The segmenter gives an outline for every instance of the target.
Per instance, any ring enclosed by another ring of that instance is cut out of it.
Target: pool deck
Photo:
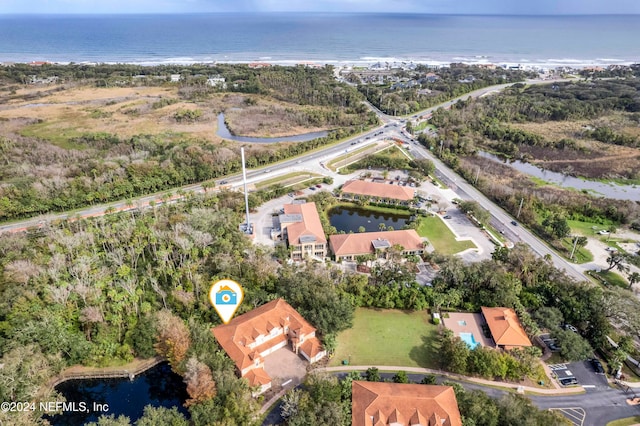
[[[459,337],[459,333],[472,333],[476,342],[483,346],[491,347],[495,347],[494,342],[490,339],[485,338],[481,326],[484,322],[481,313],[448,313],[449,318],[441,318],[445,327],[453,331],[454,335]],[[464,322],[465,325],[460,324]]]

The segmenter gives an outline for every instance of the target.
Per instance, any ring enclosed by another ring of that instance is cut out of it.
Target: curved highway
[[[430,160],[436,165],[436,176],[459,194],[461,199],[473,199],[490,212],[492,217],[492,224],[496,229],[503,230],[511,240],[526,242],[540,257],[549,256],[556,267],[567,272],[571,276],[578,280],[584,280],[583,269],[569,262],[550,248],[541,240],[524,228],[511,225],[512,217],[468,183],[417,143],[413,143],[412,154]],[[352,150],[354,144],[363,145],[374,141],[378,138],[395,137],[409,143],[413,142],[400,129],[406,118],[388,116],[368,103],[385,124],[358,136],[282,162],[246,172],[248,180],[254,182],[266,179],[294,168],[316,168],[318,163]],[[6,224],[0,226],[0,232],[21,232],[31,228],[38,228],[51,221],[78,218],[86,218],[100,216],[110,212],[147,208],[152,204],[171,203],[183,198],[187,192],[205,193],[205,188],[200,184],[192,184],[161,193],[139,197],[129,200],[88,207],[74,212],[55,213]],[[501,90],[512,85],[512,83],[493,86],[477,90],[414,114],[408,118],[414,118],[431,113],[439,108],[447,108],[460,100],[478,97]],[[217,191],[224,187],[239,187],[243,178],[239,173],[218,181],[219,186],[212,190]],[[526,84],[547,84],[552,80],[529,80]]]

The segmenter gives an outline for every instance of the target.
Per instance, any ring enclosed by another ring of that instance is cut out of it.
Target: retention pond
[[[145,406],[150,405],[157,407],[161,406],[168,408],[175,407],[188,418],[188,411],[182,406],[187,398],[186,387],[180,376],[172,372],[170,366],[165,361],[137,376],[132,380],[124,378],[120,379],[96,379],[68,380],[56,386],[56,390],[66,398],[67,402],[75,403],[76,407],[82,407],[81,402],[86,404],[86,410],[65,411],[63,414],[47,417],[53,426],[80,425],[97,420],[102,415],[128,416],[132,424],[141,417]],[[93,409],[97,406],[102,407],[102,411]],[[108,410],[103,409],[108,406]]]
[[[339,231],[358,233],[360,226],[364,227],[366,232],[373,232],[382,230],[380,224],[384,224],[384,229],[391,227],[396,230],[403,229],[410,221],[410,215],[408,211],[406,214],[398,213],[381,213],[365,208],[346,206],[340,206],[331,209],[328,213],[330,224]]]

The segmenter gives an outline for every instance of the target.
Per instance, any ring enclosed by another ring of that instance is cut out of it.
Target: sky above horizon
[[[0,0],[0,14],[63,13],[183,13],[218,12],[305,12],[416,13],[456,14],[523,14],[544,15],[567,14],[640,14],[640,1],[636,0],[29,0]]]

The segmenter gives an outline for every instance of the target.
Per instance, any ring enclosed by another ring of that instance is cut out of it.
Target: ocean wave
[[[454,55],[448,56],[444,54],[428,55],[413,54],[406,57],[390,56],[386,57],[378,56],[362,56],[352,59],[341,57],[332,58],[328,55],[323,58],[281,55],[281,57],[243,54],[227,55],[214,55],[213,54],[198,56],[137,57],[124,55],[120,57],[113,57],[101,59],[97,56],[90,58],[59,57],[55,58],[37,58],[40,60],[63,64],[71,62],[92,64],[99,63],[114,64],[125,63],[145,66],[172,65],[211,64],[216,63],[245,64],[255,62],[264,62],[275,65],[290,66],[301,64],[306,64],[344,66],[369,66],[380,64],[394,67],[408,64],[427,65],[438,67],[447,66],[453,63],[460,62],[471,65],[488,64],[494,64],[500,66],[550,69],[567,66],[577,68],[596,66],[621,65],[630,65],[639,61],[610,58],[581,59],[568,57],[564,58],[530,58],[522,57],[516,58],[499,55],[482,55],[468,56]],[[5,61],[11,61],[11,58],[0,58],[0,62]],[[16,59],[12,62],[22,62]]]

